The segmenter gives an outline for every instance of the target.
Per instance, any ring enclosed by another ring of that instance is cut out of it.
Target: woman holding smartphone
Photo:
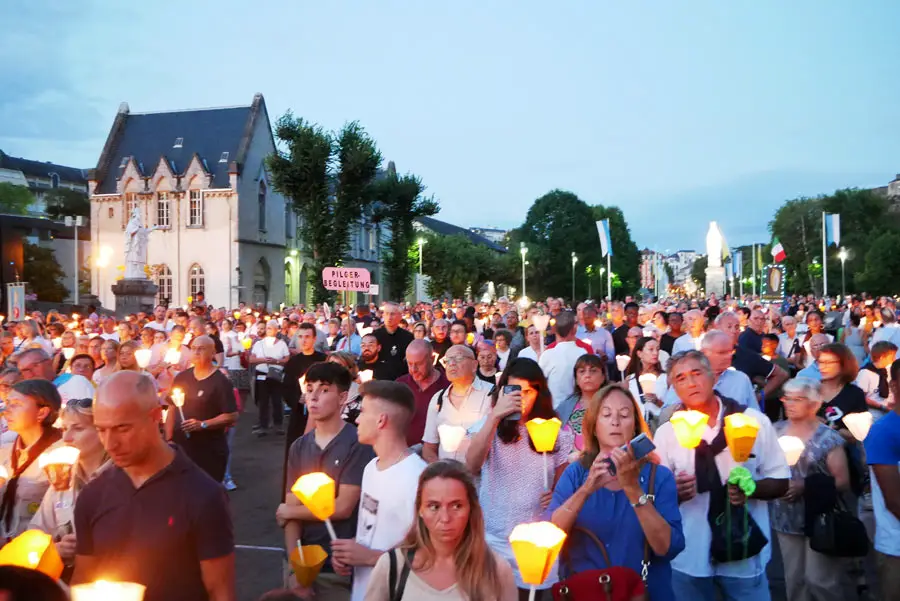
[[[670,561],[683,550],[685,545],[674,477],[670,471],[657,463],[652,453],[637,460],[629,442],[643,433],[649,441],[649,432],[638,403],[628,391],[614,385],[602,389],[589,401],[583,423],[584,449],[580,461],[570,465],[562,475],[554,491],[550,507],[553,523],[570,534],[567,540],[569,561],[563,567],[563,576],[615,566],[627,567],[640,574],[646,566],[649,598],[655,601],[674,601]],[[611,565],[607,565],[601,547],[591,538],[590,533],[604,545]],[[575,528],[588,532],[575,532]]]
[[[492,550],[503,557],[513,565],[521,600],[528,598],[528,588],[517,569],[508,537],[517,524],[537,521],[550,502],[553,485],[567,463],[567,457],[573,446],[573,434],[561,429],[554,451],[548,454],[547,462],[534,448],[525,425],[531,419],[557,417],[545,376],[536,362],[530,359],[517,358],[508,365],[494,390],[491,411],[485,418],[472,440],[466,456],[466,464],[473,473],[480,472],[479,501],[484,509],[486,539]],[[556,570],[552,569],[549,577],[540,588],[549,589],[556,580]],[[552,473],[545,474],[545,464]],[[545,480],[551,485],[547,489],[544,484]]]

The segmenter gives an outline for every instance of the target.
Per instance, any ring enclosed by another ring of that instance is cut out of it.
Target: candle
[[[247,337],[241,341],[242,346],[245,350],[249,350],[252,346],[253,342],[251,338]]]
[[[447,453],[455,453],[458,449],[467,432],[464,427],[446,424],[442,424],[438,426],[439,441],[442,447]]]
[[[75,349],[71,347],[67,347],[62,349],[62,353],[66,361],[73,359],[72,358],[75,354]]]
[[[655,374],[650,373],[640,374],[638,380],[645,395],[648,394],[656,395],[656,386],[658,378]]]
[[[746,462],[751,454],[760,428],[760,423],[754,417],[741,413],[735,413],[730,415],[725,418],[724,423],[725,434],[728,447],[734,460],[740,463]]]
[[[143,601],[146,586],[135,583],[98,580],[92,583],[76,585],[71,587],[71,601]]]
[[[526,422],[526,427],[535,449],[543,455],[543,480],[545,490],[549,490],[549,481],[547,453],[553,451],[562,424],[558,418],[555,417],[547,420],[540,418],[535,418]]]
[[[8,469],[4,466],[0,465],[0,486],[3,486],[5,483],[9,478],[9,473]]]
[[[630,362],[630,355],[616,355],[616,364],[618,369],[622,375],[622,379],[624,382],[624,373],[628,366]]]
[[[784,452],[786,460],[789,466],[794,466],[799,460],[805,448],[803,441],[800,438],[792,436],[783,436],[778,439],[779,444]]]
[[[852,413],[844,416],[843,421],[853,436],[859,441],[865,440],[872,424],[873,418],[872,414],[867,412]]]
[[[545,581],[554,565],[566,538],[566,533],[549,521],[517,525],[510,535],[509,539],[515,559],[520,571],[523,581],[531,587],[530,599],[534,597],[535,587]]]
[[[300,542],[298,539],[298,546],[292,550],[289,559],[297,581],[301,586],[306,588],[311,587],[318,575],[328,556],[327,552],[319,545],[306,545],[300,546]]]
[[[61,446],[54,449],[46,451],[38,457],[38,464],[40,469],[44,471],[54,489],[60,491],[69,489],[71,484],[71,477],[73,465],[77,462],[80,452],[77,448],[70,446]]]
[[[693,449],[698,446],[707,427],[708,416],[701,412],[692,410],[675,412],[670,419],[674,432],[679,443],[683,448]]]
[[[373,376],[373,370],[364,370],[359,373],[360,382],[364,383],[372,380]]]
[[[52,343],[54,348],[56,349],[60,349],[62,344],[61,337],[57,337],[52,339]]]
[[[330,520],[335,508],[335,483],[333,479],[323,472],[314,472],[300,477],[291,488],[291,492],[305,505],[316,518],[325,522],[327,529],[332,540],[337,538]]]
[[[172,390],[171,396],[173,403],[177,408],[182,422],[186,421],[185,420],[183,411],[183,407],[185,400],[185,396],[183,390],[180,388],[176,388]],[[190,433],[185,432],[185,436],[190,439]]]
[[[171,365],[174,365],[179,363],[181,359],[181,351],[177,349],[173,349],[169,348],[166,352],[164,359],[165,362]]]
[[[0,549],[0,565],[12,565],[39,571],[56,580],[60,578],[64,566],[50,535],[38,530],[33,529],[26,531],[15,538]]]

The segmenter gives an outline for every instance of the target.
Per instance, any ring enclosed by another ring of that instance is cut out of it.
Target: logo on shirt
[[[393,345],[390,352],[391,356],[396,356],[398,352],[398,349],[396,345]]]

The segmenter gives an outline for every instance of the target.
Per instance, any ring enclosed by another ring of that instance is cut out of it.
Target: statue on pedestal
[[[722,267],[723,237],[716,222],[712,221],[710,224],[706,239],[707,254],[709,267]]]
[[[125,230],[125,271],[124,278],[146,280],[145,266],[147,265],[147,251],[150,233],[161,228],[158,226],[144,227],[142,221],[139,209],[135,206]]]

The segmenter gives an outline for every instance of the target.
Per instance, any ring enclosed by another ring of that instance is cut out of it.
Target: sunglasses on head
[[[82,398],[80,399],[69,399],[66,403],[66,408],[78,408],[87,409],[92,407],[93,399],[91,398]]]

